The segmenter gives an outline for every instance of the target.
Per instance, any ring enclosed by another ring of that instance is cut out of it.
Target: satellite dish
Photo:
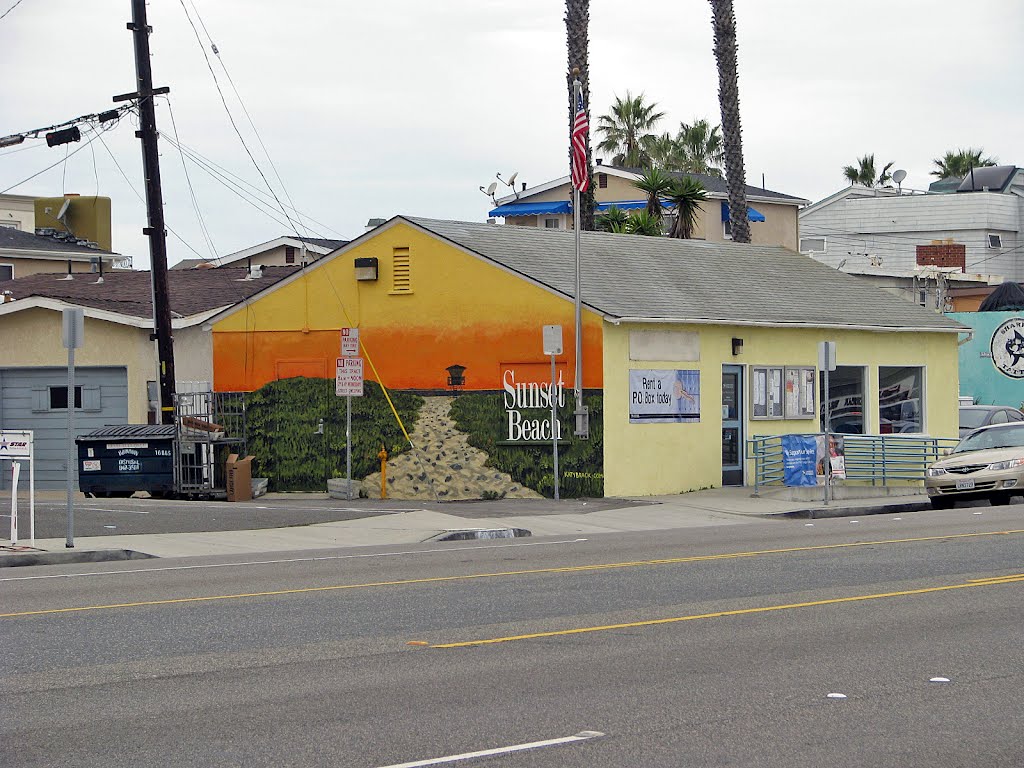
[[[58,221],[66,224],[65,218],[71,203],[71,199],[65,199],[65,200],[59,212],[56,217]]]
[[[497,188],[497,182],[491,182],[487,188],[486,193],[489,195],[493,195]]]
[[[509,186],[513,186],[517,177],[518,173],[519,172],[513,172],[509,179],[507,183]]]
[[[908,174],[904,169],[899,169],[894,171],[892,175],[893,180],[898,184],[901,184]]]

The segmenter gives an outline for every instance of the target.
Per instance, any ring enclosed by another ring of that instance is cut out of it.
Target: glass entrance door
[[[743,389],[742,382],[743,370],[742,366],[724,365],[722,375],[722,484],[727,486],[732,485],[743,485],[743,457],[744,453],[743,430]]]

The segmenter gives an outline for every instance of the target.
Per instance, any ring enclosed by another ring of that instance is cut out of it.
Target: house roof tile
[[[104,282],[98,283],[96,273],[76,273],[74,280],[67,280],[58,274],[36,274],[2,283],[3,291],[11,291],[14,301],[35,297],[49,298],[80,306],[104,310],[139,318],[152,318],[151,272],[115,270],[104,274]],[[241,301],[297,271],[296,267],[265,267],[260,278],[246,280],[246,269],[232,268],[168,271],[168,289],[172,316],[185,317],[232,305]]]

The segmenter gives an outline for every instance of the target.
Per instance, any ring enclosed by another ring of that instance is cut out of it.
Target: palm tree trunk
[[[732,230],[732,239],[736,242],[749,243],[751,239],[747,210],[745,175],[742,144],[738,89],[737,48],[736,26],[732,0],[710,0],[713,13],[714,49],[719,75],[719,95],[724,145],[724,153]]]
[[[574,67],[579,68],[585,107],[589,124],[590,118],[589,77],[588,54],[589,0],[566,0],[566,14],[565,19],[567,36],[568,58],[567,83],[568,89],[569,114],[567,139],[571,134],[576,112],[576,105],[574,99],[572,71]],[[595,230],[594,211],[595,207],[594,184],[592,182],[586,192],[581,195],[581,205],[580,218],[582,231],[591,231]],[[588,134],[587,151],[587,173],[593,179],[593,168],[592,153]],[[567,148],[571,164],[571,149],[567,141]]]

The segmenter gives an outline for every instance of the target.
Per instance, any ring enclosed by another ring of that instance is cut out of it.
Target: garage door
[[[0,428],[34,430],[36,468],[36,487],[40,490],[58,490],[66,487],[67,432],[67,368],[0,368]],[[127,373],[126,368],[76,367],[75,394],[75,430],[77,435],[110,425],[126,425],[128,408]],[[10,489],[9,462],[4,461],[0,473],[0,489]]]

